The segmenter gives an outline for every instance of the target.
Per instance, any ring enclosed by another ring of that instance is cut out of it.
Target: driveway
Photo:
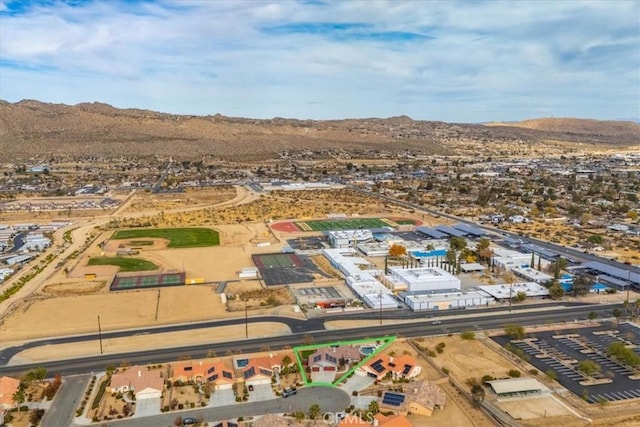
[[[147,398],[145,399],[141,399],[136,401],[134,418],[151,416],[156,415],[160,413],[161,403],[161,398]]]
[[[377,396],[352,396],[351,399],[351,403],[355,408],[360,409],[366,409],[368,408],[371,401],[377,400]]]
[[[257,384],[252,387],[254,387],[254,391],[249,391],[249,397],[248,401],[251,402],[265,401],[268,400],[273,399],[276,397],[273,391],[271,384]]]
[[[219,389],[212,391],[211,397],[208,407],[218,407],[231,405],[236,402],[235,396],[232,387],[227,389]]]
[[[355,374],[350,378],[343,384],[341,388],[350,395],[351,395],[353,391],[359,391],[364,389],[370,386],[375,382],[375,378],[367,376],[363,376]]]
[[[337,371],[312,371],[311,374],[311,378],[312,382],[317,383],[331,383],[335,380],[336,372]]]
[[[90,373],[81,375],[68,376],[64,379],[61,387],[58,391],[51,405],[50,409],[46,411],[41,424],[44,427],[55,427],[71,425],[74,420],[75,412],[91,377]]]

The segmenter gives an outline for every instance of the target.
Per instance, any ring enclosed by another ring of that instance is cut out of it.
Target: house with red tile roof
[[[235,381],[235,377],[232,370],[227,368],[220,362],[194,361],[176,362],[171,364],[171,381],[192,382],[198,384],[209,383],[213,385],[215,389],[220,389],[231,388]]]
[[[19,390],[20,386],[20,380],[12,378],[7,376],[2,376],[4,377],[0,377],[0,410],[6,410],[18,407],[18,403],[14,401],[13,397],[15,393]]]
[[[368,426],[387,427],[413,427],[410,421],[403,415],[390,415],[376,414],[374,417],[373,422],[368,422],[355,415],[347,414],[344,419],[337,424],[337,427],[364,427]]]
[[[164,380],[160,371],[156,369],[149,369],[144,366],[133,366],[121,372],[117,372],[112,375],[110,382],[110,389],[112,393],[125,393],[130,391],[134,392],[137,400],[160,397],[164,388]]]
[[[375,356],[367,363],[358,368],[357,373],[364,376],[369,376],[381,380],[388,376],[395,380],[402,379],[410,379],[415,377],[421,373],[421,366],[417,364],[416,360],[409,355],[403,355],[398,357],[394,357],[384,354],[380,354]]]

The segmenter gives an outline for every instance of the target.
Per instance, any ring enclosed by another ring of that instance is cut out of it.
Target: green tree
[[[17,404],[20,411],[21,407],[22,403],[24,403],[26,398],[24,390],[21,385],[16,392],[12,395],[12,398],[13,402]]]
[[[592,311],[588,313],[588,319],[591,321],[595,320],[598,316],[598,314],[594,311]]]
[[[557,373],[553,370],[550,369],[545,372],[546,377],[550,380],[556,380],[557,378]]]
[[[521,340],[519,339],[524,339],[526,335],[525,328],[521,325],[514,324],[510,324],[506,326],[505,325],[504,330],[505,334],[509,336],[512,339]]]
[[[288,367],[292,362],[291,358],[289,355],[285,355],[282,360],[282,366],[284,367]]]
[[[590,359],[586,359],[579,362],[577,367],[579,371],[581,371],[587,375],[590,376],[600,371],[600,366],[596,363]]]
[[[562,271],[568,266],[568,261],[563,258],[558,258],[552,263],[552,267],[553,275],[554,279],[559,279]]]
[[[298,422],[300,422],[304,420],[305,416],[304,412],[300,411],[298,411],[293,414],[294,415],[294,419]]]
[[[612,312],[613,315],[616,320],[616,324],[620,323],[619,322],[619,320],[622,315],[622,311],[618,308],[614,308]]]
[[[377,401],[375,400],[374,400],[370,402],[367,412],[372,415],[375,415],[379,413],[380,411],[379,405]],[[374,421],[372,420],[367,420],[370,421]]]
[[[473,401],[476,406],[478,406],[484,401],[485,397],[485,391],[483,386],[477,383],[476,383],[471,386],[471,394]]]
[[[522,291],[518,291],[515,296],[514,299],[516,302],[520,302],[524,301],[527,297],[527,296],[526,292]]]
[[[593,276],[586,274],[581,274],[574,276],[571,291],[572,296],[583,296],[587,295],[595,283],[595,280]]]
[[[587,242],[594,246],[598,246],[603,244],[604,240],[603,236],[599,234],[593,234],[587,238]]]
[[[554,281],[553,279],[549,288],[549,294],[552,299],[557,300],[561,299],[564,295],[564,290],[558,280],[554,279]]]
[[[317,419],[321,414],[321,409],[319,404],[315,403],[311,405],[308,411],[309,417],[312,419]]]

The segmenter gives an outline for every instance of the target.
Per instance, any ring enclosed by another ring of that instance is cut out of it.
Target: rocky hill
[[[176,115],[136,109],[119,109],[101,103],[83,103],[72,106],[25,100],[17,103],[0,102],[0,150],[6,159],[55,154],[114,157],[159,155],[180,158],[194,158],[207,155],[229,159],[251,161],[306,153],[318,157],[344,155],[362,156],[399,153],[430,154],[490,155],[496,152],[507,154],[530,150],[546,150],[545,145],[551,140],[557,149],[558,142],[626,146],[640,142],[640,125],[629,122],[605,122],[575,119],[543,119],[513,124],[501,124],[490,126],[413,120],[406,116],[382,119],[376,118],[320,121],[277,118],[262,120],[226,117],[221,115],[205,116]]]

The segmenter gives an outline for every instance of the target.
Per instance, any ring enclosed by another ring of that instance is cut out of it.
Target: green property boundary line
[[[347,340],[293,347],[294,355],[302,378],[305,385],[335,387],[352,375],[356,370],[367,363],[373,358],[392,344],[396,340],[396,335],[391,336],[378,337],[355,340]],[[333,346],[361,344],[374,343],[377,342],[384,342],[373,352],[364,358],[357,364],[331,383],[323,382],[313,382],[306,374],[300,354],[302,352],[308,350],[316,350],[321,348],[325,348]]]

